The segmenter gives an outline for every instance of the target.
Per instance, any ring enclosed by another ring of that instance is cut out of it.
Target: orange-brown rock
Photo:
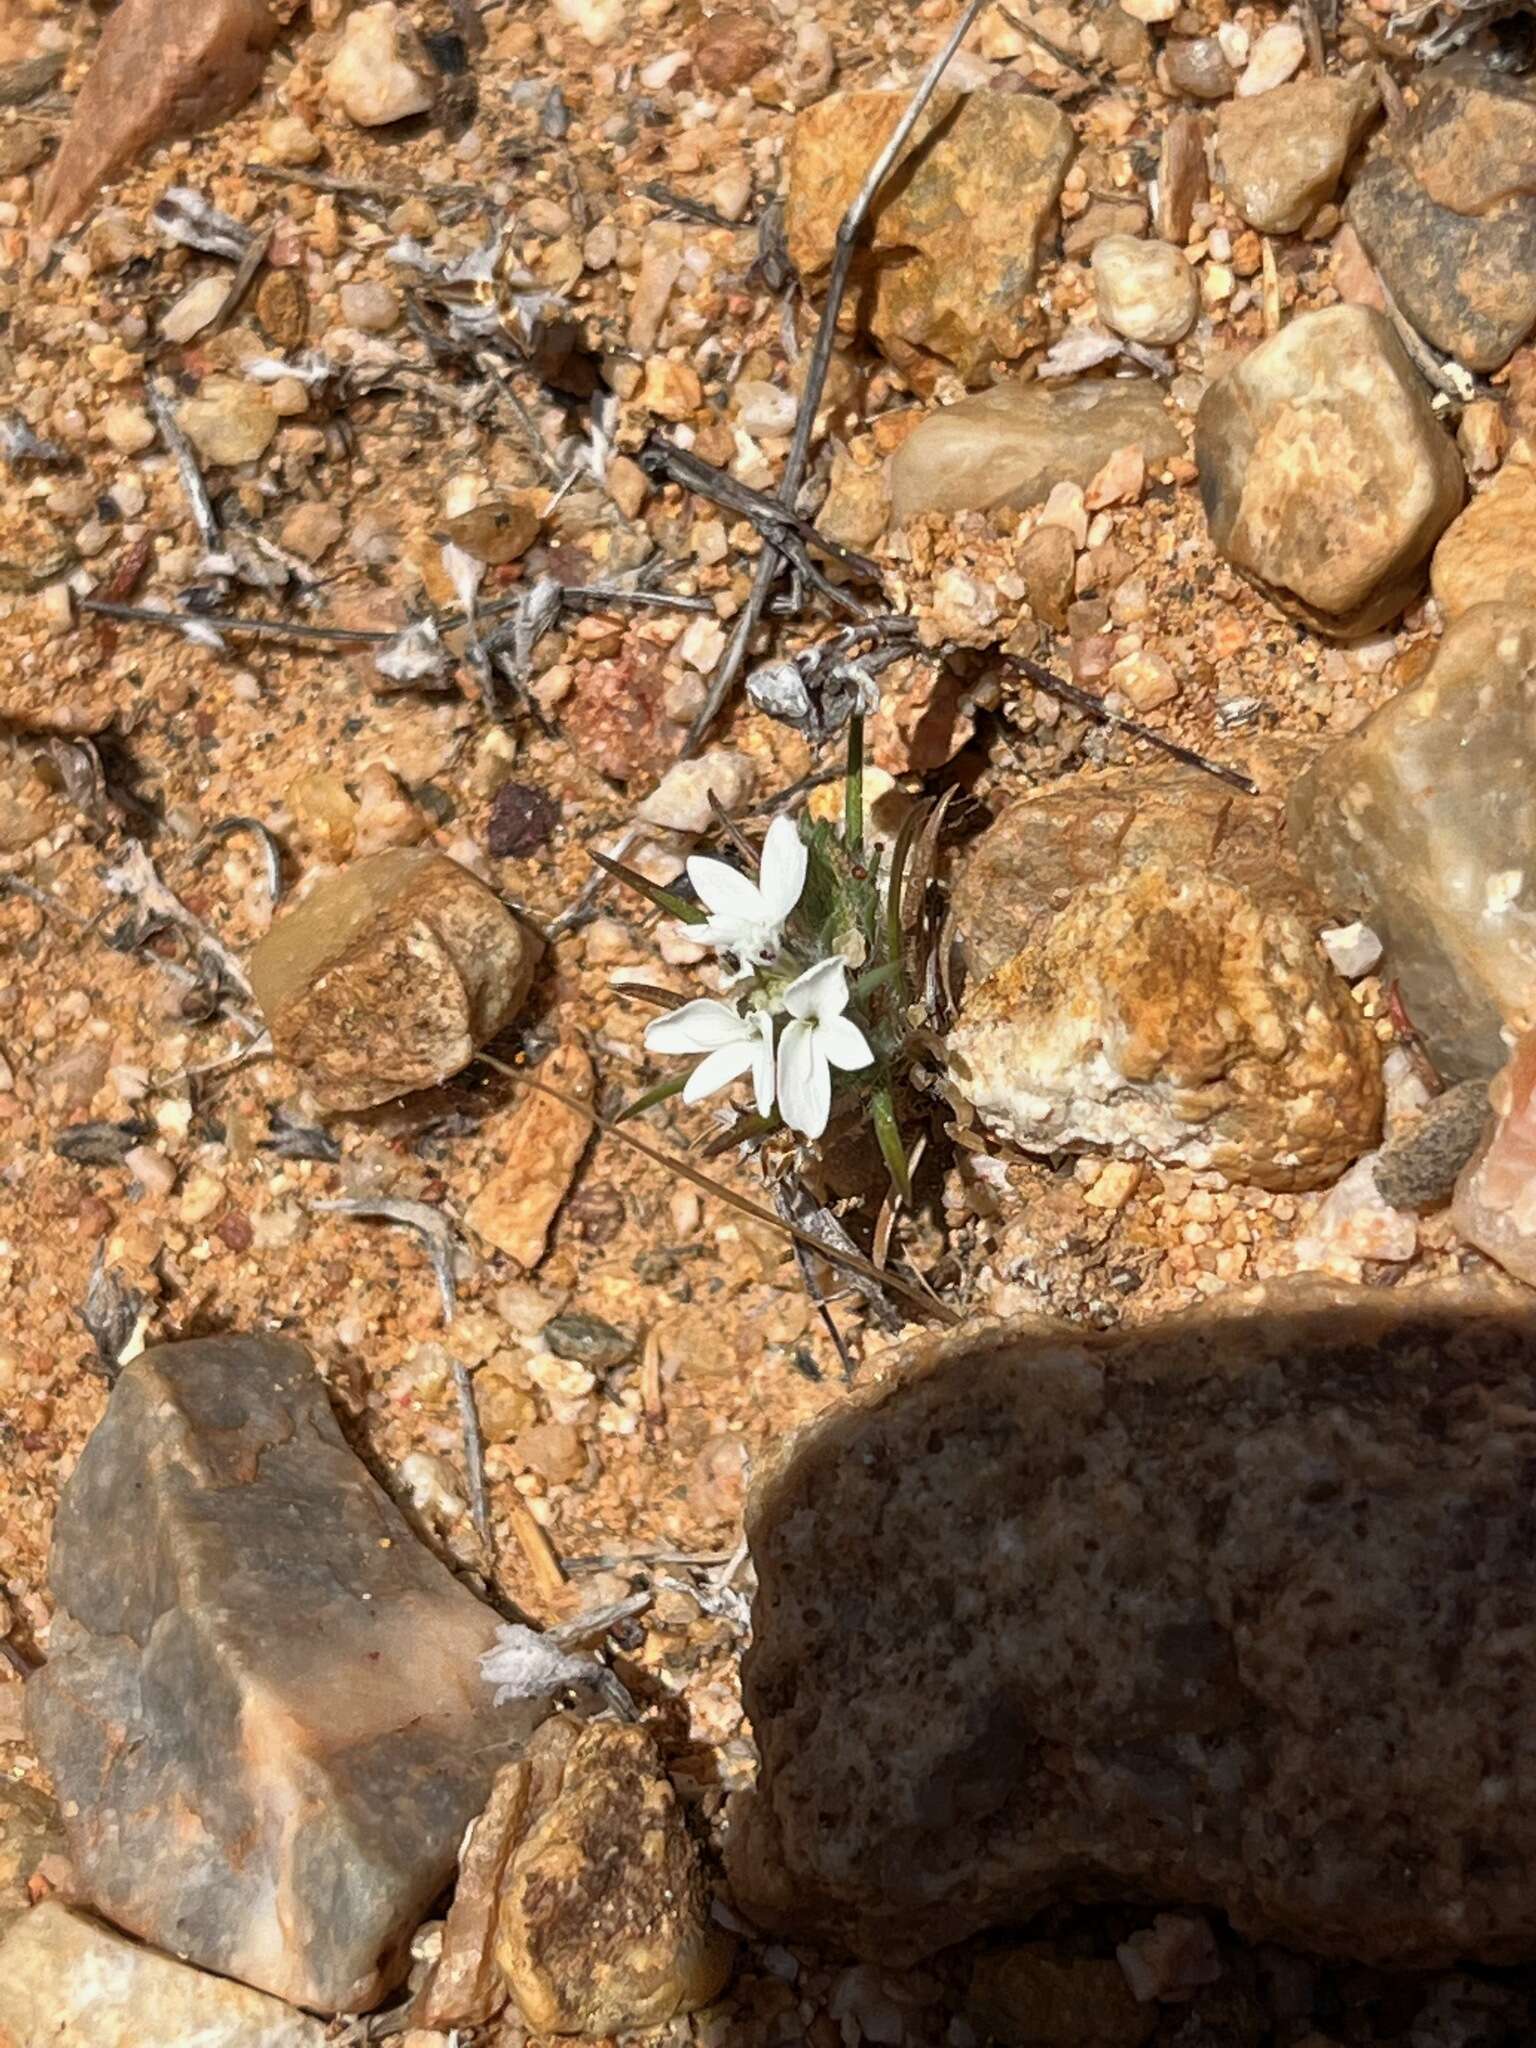
[[[971,852],[954,886],[953,928],[971,979],[947,1047],[954,1085],[994,1129],[1029,1150],[1091,1150],[1208,1168],[1264,1186],[1295,1189],[1329,1182],[1377,1139],[1383,1103],[1374,1036],[1315,940],[1323,913],[1282,858],[1278,806],[1235,796],[1192,771],[1158,772],[1022,801],[1005,813]]]
[[[712,1999],[729,1974],[733,1943],[712,1921],[703,1873],[681,1809],[650,1734],[642,1728],[558,1716],[543,1725],[516,1766],[524,1795],[501,1893],[496,1959],[527,2024],[534,2029],[599,2036],[655,2027]]]
[[[1525,1474],[1536,1457],[1536,1328],[1529,1314],[1458,1279],[1453,1286],[1382,1291],[1314,1283],[1234,1294],[1191,1314],[1105,1333],[1050,1320],[983,1326],[916,1347],[879,1383],[782,1452],[756,1483],[746,1525],[758,1577],[743,1699],[762,1755],[758,1782],[732,1810],[727,1856],[735,1899],[759,1922],[897,1966],[988,1927],[1017,1927],[1056,1902],[1143,1899],[1218,1907],[1243,1936],[1394,1967],[1516,1961],[1536,1953],[1536,1750],[1529,1737],[1536,1575]]]
[[[440,1082],[456,1072],[515,1015],[531,983],[539,952],[538,940],[505,909],[498,897],[457,862],[424,847],[393,847],[361,857],[319,883],[300,904],[282,915],[251,953],[250,979],[279,1054],[304,1070],[319,1102],[332,1109],[358,1109]]]
[[[974,383],[994,359],[1013,360],[1028,347],[1040,324],[1032,290],[1042,243],[1056,225],[1058,197],[1076,146],[1070,121],[1052,102],[1030,95],[939,91],[925,112],[904,157],[877,196],[857,277],[860,322],[901,367],[933,370],[936,357]],[[790,144],[785,226],[791,257],[811,287],[830,262],[840,221],[909,102],[906,92],[855,91],[831,95],[797,117]]]
[[[1536,460],[1529,442],[1517,442],[1489,487],[1470,502],[1442,535],[1431,564],[1431,588],[1448,624],[1479,603],[1498,602],[1536,608]]]
[[[159,141],[194,134],[224,118],[249,98],[261,81],[267,53],[293,6],[269,4],[269,0],[123,0],[104,28],[96,57],[76,99],[71,120],[37,204],[36,227],[41,237],[54,237],[72,224],[110,179]]]
[[[550,1229],[592,1135],[592,1123],[578,1108],[530,1088],[522,1092],[495,1135],[500,1162],[468,1207],[466,1220],[473,1231],[525,1269],[532,1269],[544,1255]],[[559,1045],[532,1077],[580,1104],[592,1101],[597,1078],[591,1059],[581,1046],[573,1042]]]

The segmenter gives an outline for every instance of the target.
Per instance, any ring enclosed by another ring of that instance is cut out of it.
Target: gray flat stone
[[[57,1604],[49,1662],[27,1688],[32,1729],[59,1796],[73,1859],[91,1903],[122,1928],[189,1960],[319,2011],[368,2009],[401,1978],[413,1928],[452,1872],[461,1835],[482,1804],[496,1769],[514,1756],[544,1711],[540,1701],[496,1709],[476,1662],[493,1641],[498,1621],[421,1544],[343,1440],[320,1380],[297,1344],[233,1336],[154,1348],[124,1372],[60,1499],[49,1573]]]

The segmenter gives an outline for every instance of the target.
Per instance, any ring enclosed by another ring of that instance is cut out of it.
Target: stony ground
[[[120,179],[41,268],[29,268],[33,199],[98,33],[92,9],[36,0],[0,16],[0,64],[61,51],[60,81],[0,119],[4,404],[54,455],[17,446],[0,512],[0,1611],[21,1668],[48,1653],[47,1549],[59,1488],[103,1409],[111,1370],[145,1343],[240,1329],[299,1337],[323,1371],[351,1441],[437,1549],[503,1608],[552,1624],[646,1591],[651,1601],[613,1631],[611,1660],[660,1733],[673,1776],[706,1833],[755,1766],[739,1692],[742,1499],[767,1450],[879,1368],[894,1339],[825,1271],[841,1353],[783,1236],[608,1137],[587,1143],[531,1272],[463,1228],[522,1114],[515,1084],[484,1064],[406,1101],[327,1119],[293,1066],[247,1057],[252,1002],[123,867],[135,841],[198,929],[241,963],[273,919],[268,833],[286,896],[357,852],[420,843],[452,854],[540,928],[562,920],[674,756],[748,590],[761,539],[748,518],[643,472],[634,459],[656,429],[761,490],[780,474],[817,305],[792,287],[772,226],[792,120],[835,88],[910,85],[950,24],[946,8],[768,9],[715,26],[691,0],[483,9],[484,44],[434,105],[388,128],[362,126],[323,86],[342,29],[330,4],[290,24],[256,98],[205,136],[163,147]],[[1055,1312],[1108,1328],[1311,1265],[1351,1280],[1415,1283],[1482,1264],[1439,1208],[1376,1240],[1318,1226],[1327,1189],[1261,1184],[1196,1166],[1015,1153],[934,1103],[916,1214],[898,1227],[897,1251],[962,1313]],[[1011,645],[1280,798],[1304,759],[1423,674],[1441,619],[1422,590],[1388,623],[1339,641],[1277,610],[1215,550],[1185,453],[1057,506],[1074,540],[1060,620]],[[1017,358],[1032,368],[1092,307],[1089,218],[1137,233],[1170,197],[1167,128],[1205,102],[1172,90],[1166,35],[1237,77],[1274,17],[1208,0],[1154,32],[1118,8],[989,15],[957,59],[965,88],[1034,92],[1061,108],[1077,143]],[[873,757],[897,793],[951,791],[951,858],[1014,798],[1151,762],[1146,746],[990,665],[976,633],[948,682],[904,664],[872,728]],[[1227,1939],[1216,1968],[1147,2009],[1160,2044],[1396,2040],[1434,2047],[1529,2038],[1519,1985],[1328,1968]],[[1306,208],[1305,229],[1258,235],[1218,187],[1185,196],[1198,316],[1161,362],[1171,418],[1185,443],[1208,382],[1295,314],[1373,296],[1361,248],[1331,199]],[[659,583],[703,608],[569,611],[534,638],[523,687],[455,661],[425,687],[391,687],[365,647],[169,631],[72,607],[72,596],[194,612],[213,583],[226,612],[385,632],[462,604],[467,560],[482,602],[659,567]],[[516,1066],[580,1044],[609,1115],[661,1077],[625,978],[697,993],[696,952],[613,889],[548,945],[528,1006],[491,1050]],[[716,2043],[979,2042],[983,2020],[963,2015],[969,1958],[890,1974],[749,1938],[727,1997],[664,2038]],[[868,482],[931,406],[963,392],[951,362],[849,339],[833,367],[834,532],[873,548]],[[889,583],[939,638],[959,639],[1015,568],[1018,532],[975,513],[918,523],[885,557]],[[837,756],[743,705],[738,691],[707,742],[733,751],[731,809],[748,820]],[[209,569],[180,474],[148,414],[146,380],[203,405],[198,454],[240,564]],[[1529,350],[1481,385],[1462,418],[1462,449],[1480,476],[1527,421]],[[266,240],[238,301],[232,261],[167,236],[151,215],[180,186]],[[451,1326],[420,1234],[330,1203],[424,1203],[452,1228],[458,1304]],[[452,1360],[472,1372],[484,1432],[490,1545],[475,1530]],[[1049,1923],[1061,1959],[1101,1956],[1151,1918],[1131,1912]],[[401,244],[441,267],[494,229],[505,237],[498,273],[455,289],[424,281]],[[1365,10],[1330,27],[1330,68],[1407,58]],[[34,1784],[17,1671],[0,1663],[0,1770]],[[716,1133],[718,1116],[666,1103],[636,1127],[669,1157]],[[1368,972],[1346,997],[1384,1049],[1401,1024],[1386,983]],[[829,1199],[870,1183],[853,1142],[827,1162]],[[659,831],[641,866],[668,881],[693,839]],[[1402,1050],[1388,1064],[1388,1121],[1419,1105]],[[760,1168],[729,1153],[706,1170],[761,1201]],[[556,1362],[530,1342],[557,1314],[576,1321]],[[567,301],[571,334],[544,333],[534,295]],[[787,644],[825,632],[807,602]],[[259,358],[283,361],[267,384],[238,379]],[[849,1212],[866,1243],[879,1202]]]

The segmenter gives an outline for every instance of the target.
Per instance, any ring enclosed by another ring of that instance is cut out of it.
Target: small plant
[[[915,805],[893,847],[886,875],[865,849],[863,805],[863,720],[850,719],[843,825],[782,815],[773,819],[758,854],[730,827],[739,850],[756,864],[756,876],[708,855],[689,858],[686,871],[700,902],[692,903],[613,862],[601,864],[677,919],[689,938],[710,947],[728,967],[727,996],[687,1000],[647,1026],[644,1045],[652,1052],[695,1059],[690,1071],[649,1091],[624,1113],[630,1116],[676,1094],[689,1104],[748,1079],[756,1113],[732,1129],[733,1142],[788,1131],[809,1142],[821,1139],[836,1108],[858,1105],[869,1115],[894,1186],[910,1199],[908,1156],[896,1109],[899,1085],[914,1060],[927,1020],[923,950],[909,929],[914,899],[921,896],[912,858],[925,822],[936,828],[937,806]],[[670,1003],[668,992],[648,989],[647,996]]]

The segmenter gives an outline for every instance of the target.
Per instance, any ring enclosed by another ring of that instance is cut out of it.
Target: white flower
[[[827,1125],[831,1093],[830,1069],[855,1070],[871,1064],[875,1056],[861,1030],[844,1014],[849,998],[844,961],[835,956],[816,964],[791,984],[782,998],[791,1020],[783,1032],[778,1051],[777,1082],[780,1113],[788,1127],[808,1137],[819,1137]]]
[[[688,860],[686,872],[710,915],[705,921],[682,927],[687,938],[736,955],[742,966],[734,978],[740,980],[755,967],[771,963],[778,954],[784,923],[799,901],[806,877],[807,851],[794,820],[784,815],[774,819],[766,835],[756,884],[724,862],[699,855]]]
[[[726,1002],[699,998],[650,1023],[643,1034],[647,1050],[671,1054],[704,1053],[683,1089],[683,1100],[691,1104],[722,1088],[750,1070],[758,1112],[766,1117],[773,1105],[773,1017],[762,1009],[744,1016]]]

